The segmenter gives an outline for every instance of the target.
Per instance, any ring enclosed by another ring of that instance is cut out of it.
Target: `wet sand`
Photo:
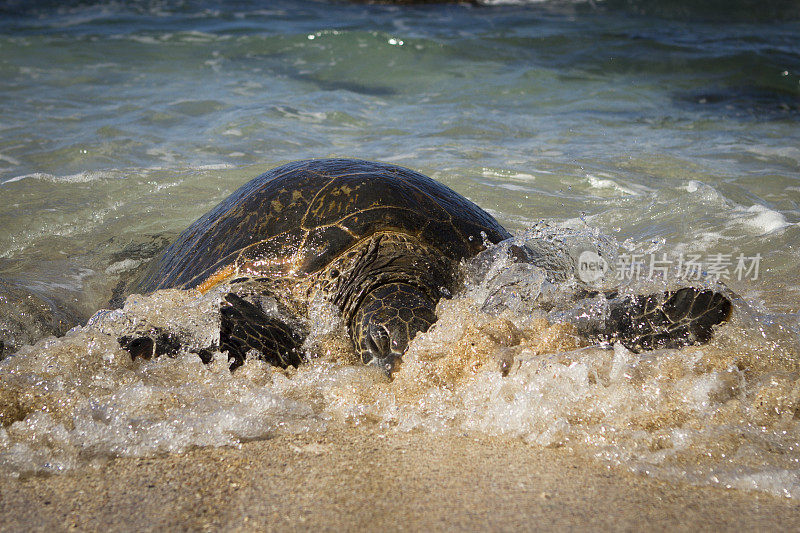
[[[240,448],[195,449],[184,454],[138,459],[118,459],[97,468],[89,467],[63,475],[3,481],[0,490],[1,531],[61,530],[74,529],[94,531],[169,530],[423,530],[483,529],[500,530],[568,530],[590,528],[594,530],[722,530],[749,529],[783,531],[800,529],[800,503],[760,493],[670,484],[583,461],[567,450],[535,448],[517,440],[483,437],[382,433],[364,428],[275,438],[243,444]]]

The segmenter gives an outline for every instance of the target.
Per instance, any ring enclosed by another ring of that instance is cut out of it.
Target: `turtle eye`
[[[368,351],[373,355],[373,358],[384,359],[391,353],[390,344],[390,336],[386,328],[382,325],[370,323],[366,337],[366,343]]]

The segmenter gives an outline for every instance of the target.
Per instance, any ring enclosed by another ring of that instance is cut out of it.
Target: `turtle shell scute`
[[[494,243],[511,236],[487,212],[447,187],[417,172],[398,166],[351,159],[315,159],[290,163],[276,168],[251,180],[185,230],[152,267],[138,288],[141,293],[166,288],[194,288],[225,267],[262,269],[262,274],[272,276],[301,276],[321,271],[360,241],[380,232],[392,232],[409,235],[455,261],[474,255],[484,247],[484,237]]]

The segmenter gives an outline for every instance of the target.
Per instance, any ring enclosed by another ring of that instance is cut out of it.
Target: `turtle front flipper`
[[[270,316],[257,306],[232,293],[225,295],[226,304],[221,307],[220,351],[227,351],[231,370],[241,366],[249,350],[257,350],[260,358],[273,365],[285,368],[291,365],[297,367],[302,361],[301,339],[298,333],[281,320]]]
[[[590,333],[600,340],[620,342],[629,349],[635,352],[665,348],[674,348],[695,344],[703,344],[709,341],[713,334],[713,327],[727,321],[733,308],[731,301],[721,293],[708,289],[686,287],[678,290],[648,295],[637,295],[613,298],[609,302],[609,312],[603,324]]]

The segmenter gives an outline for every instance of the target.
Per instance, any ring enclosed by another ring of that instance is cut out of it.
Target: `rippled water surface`
[[[616,281],[644,291],[649,285],[626,268],[625,258],[643,261],[642,279],[657,264],[683,275],[691,259],[703,284],[718,276],[736,296],[734,318],[709,345],[640,356],[623,349],[588,346],[551,317],[515,306],[500,317],[482,312],[486,280],[477,280],[437,310],[444,323],[416,339],[393,383],[351,362],[336,319],[323,305],[313,317],[315,363],[284,373],[252,361],[231,376],[221,358],[205,367],[193,355],[134,362],[116,343],[116,336],[139,323],[192,326],[197,336],[214,336],[214,297],[168,293],[137,299],[58,340],[45,340],[0,363],[0,468],[11,475],[67,469],[108,457],[180,451],[191,445],[224,445],[285,431],[317,431],[329,424],[376,423],[390,430],[468,431],[517,435],[537,446],[570,446],[616,465],[662,477],[800,496],[800,375],[797,368],[800,233],[800,24],[791,3],[773,2],[751,18],[744,1],[698,11],[685,3],[617,2],[403,6],[280,0],[272,2],[0,2],[0,292],[0,312],[14,314],[28,294],[63,312],[62,331],[107,306],[115,287],[189,224],[249,179],[287,160],[341,155],[395,163],[426,173],[480,204],[517,235],[543,224],[565,241],[608,248]],[[35,338],[3,328],[7,347]]]

